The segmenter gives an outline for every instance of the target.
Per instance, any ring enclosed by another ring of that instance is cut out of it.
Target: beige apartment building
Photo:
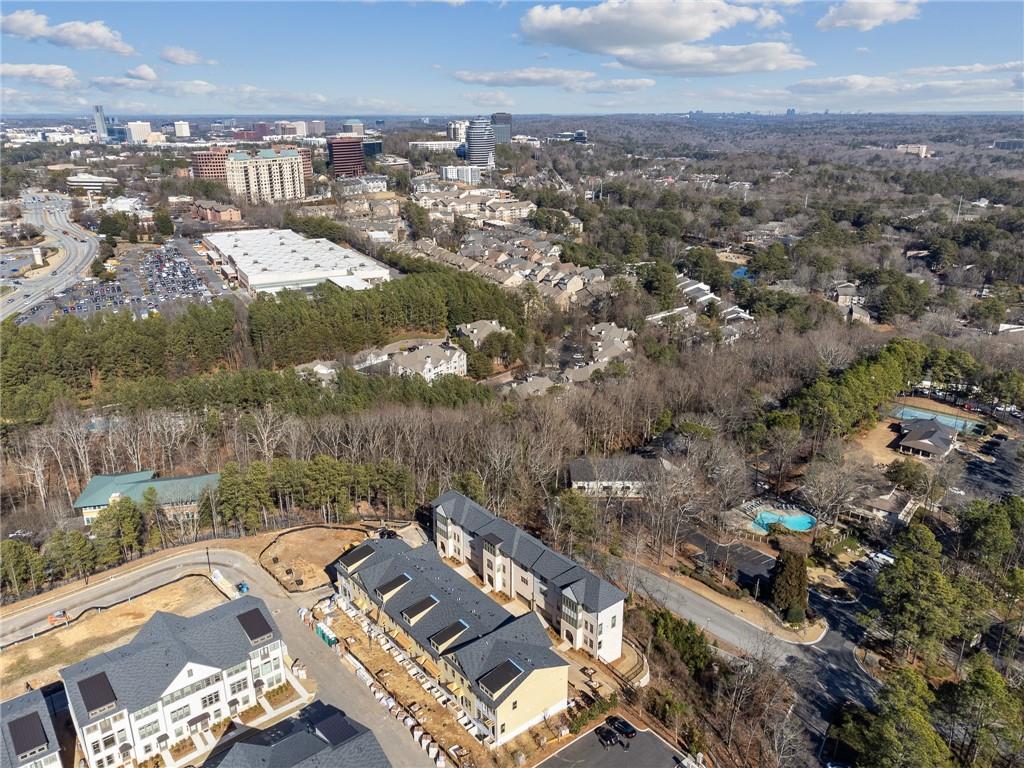
[[[568,691],[568,663],[553,651],[550,638],[537,615],[530,611],[516,617],[443,562],[436,549],[428,544],[414,549],[402,540],[371,539],[348,550],[328,568],[334,572],[339,600],[345,609],[353,608],[365,614],[415,657],[426,657],[422,666],[468,714],[486,746],[496,747],[566,708]]]
[[[302,156],[294,148],[279,151],[261,150],[254,155],[241,151],[229,153],[224,161],[227,186],[232,194],[253,204],[269,203],[303,198],[306,194]]]

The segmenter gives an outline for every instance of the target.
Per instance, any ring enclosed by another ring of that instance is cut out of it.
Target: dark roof
[[[356,547],[350,550],[341,556],[339,560],[343,565],[349,568],[356,564],[362,559],[372,553],[372,549],[365,544]]]
[[[90,712],[98,710],[116,702],[116,698],[107,676],[103,671],[89,677],[79,680],[77,684],[83,703]]]
[[[391,768],[391,764],[373,733],[359,723],[350,719],[340,710],[318,701],[305,708],[298,716],[286,719],[233,744],[230,748],[208,759],[204,765],[208,768]]]
[[[662,470],[662,463],[658,459],[629,454],[603,458],[583,457],[570,461],[568,468],[571,482],[648,482],[654,480]]]
[[[383,595],[387,595],[397,589],[403,586],[410,581],[411,578],[408,574],[402,573],[392,579],[376,587],[376,591]]]
[[[899,441],[900,446],[932,454],[944,454],[949,451],[955,439],[956,431],[934,418],[928,419],[918,419],[902,422],[900,426],[902,435]]]
[[[236,617],[249,639],[251,643],[253,643],[272,634],[274,630],[259,609],[254,608],[241,614]]]
[[[444,563],[433,546],[423,546],[413,549],[405,541],[384,539],[365,542],[376,551],[347,576],[357,581],[366,593],[402,630],[415,639],[419,646],[436,659],[452,658],[479,697],[496,705],[514,690],[519,683],[509,686],[498,698],[481,689],[478,680],[506,661],[513,661],[526,673],[539,669],[566,666],[566,662],[551,649],[551,641],[536,614],[531,612],[517,618]],[[438,603],[412,623],[405,617],[428,597],[436,598]],[[396,581],[399,575],[409,578],[383,603],[377,591],[387,592],[382,586]],[[332,566],[342,575],[347,575],[336,563]],[[449,641],[451,645],[438,652]]]
[[[90,717],[89,713],[113,696],[118,708],[134,712],[156,701],[187,665],[193,663],[223,670],[247,661],[254,646],[240,618],[252,610],[259,611],[270,630],[267,642],[281,638],[263,601],[248,594],[192,617],[185,617],[158,611],[142,627],[130,642],[59,670],[64,681],[70,707],[80,728],[103,716]],[[94,679],[105,682],[89,682]]]
[[[561,587],[574,584],[573,594],[589,613],[598,613],[625,599],[625,593],[563,555],[552,550],[539,540],[455,491],[449,491],[431,502],[431,506],[456,522],[472,536],[480,536],[497,546],[500,552],[545,581]]]
[[[414,620],[439,602],[437,598],[431,594],[404,609],[403,613],[407,619]]]
[[[19,768],[24,765],[29,765],[44,756],[59,751],[59,745],[53,721],[45,698],[41,690],[34,690],[0,703],[0,720],[4,724],[0,728],[0,764],[5,768]],[[22,759],[18,757],[43,746],[47,749]]]
[[[492,693],[497,693],[523,673],[523,671],[516,663],[511,660],[506,660],[480,678],[479,682],[485,688]]]
[[[47,745],[48,741],[40,715],[36,712],[32,712],[7,722],[7,727],[10,733],[11,741],[15,754],[20,755],[30,752]]]

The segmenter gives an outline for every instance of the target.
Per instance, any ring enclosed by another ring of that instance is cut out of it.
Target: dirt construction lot
[[[354,526],[352,529],[325,529],[317,528],[301,530],[285,534],[261,555],[261,564],[287,589],[307,590],[330,583],[325,568],[353,544],[363,541],[367,532]],[[293,571],[288,575],[287,570]]]
[[[158,610],[189,616],[197,614],[223,602],[226,598],[203,576],[192,576],[160,588],[146,595],[104,611],[90,613],[68,626],[13,646],[0,654],[0,699],[5,700],[25,692],[26,682],[37,688],[58,679],[58,669],[122,644],[130,639],[138,628]]]

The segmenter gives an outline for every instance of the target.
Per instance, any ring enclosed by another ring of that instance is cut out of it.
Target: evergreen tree
[[[794,551],[783,550],[778,557],[771,573],[770,588],[771,602],[773,606],[789,623],[798,624],[805,621],[808,604],[808,579],[805,555]]]

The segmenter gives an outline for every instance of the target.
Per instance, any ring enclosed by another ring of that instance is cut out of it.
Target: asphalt
[[[90,232],[69,220],[69,198],[52,193],[47,193],[48,200],[37,203],[31,202],[33,196],[43,198],[43,193],[27,193],[23,195],[21,206],[23,218],[44,230],[49,237],[65,250],[66,256],[59,267],[36,278],[22,280],[13,294],[5,297],[0,302],[0,320],[22,313],[37,304],[77,283],[98,254],[99,240]],[[75,238],[84,238],[86,242],[82,243]],[[53,209],[53,213],[47,212],[47,208]],[[9,298],[14,298],[13,302],[8,303]],[[63,235],[64,230],[70,235]]]
[[[672,768],[681,764],[682,755],[651,731],[640,731],[629,743],[628,752],[623,746],[626,738],[620,737],[619,743],[605,748],[601,743],[595,731],[590,730],[537,766],[537,768],[623,768],[628,765],[632,768]]]
[[[1024,494],[1024,462],[1017,459],[1018,453],[1024,445],[1024,440],[1000,440],[992,438],[983,445],[980,452],[992,459],[991,463],[975,457],[970,458],[966,463],[960,488],[979,496],[990,496],[998,498],[1007,493]]]
[[[244,581],[250,584],[250,593],[264,600],[280,629],[293,659],[300,659],[318,685],[317,698],[342,710],[352,718],[374,731],[392,764],[397,767],[425,767],[434,765],[413,741],[407,730],[380,706],[366,688],[313,633],[298,618],[298,608],[310,606],[331,591],[329,587],[301,595],[290,595],[264,570],[245,555],[231,550],[209,549],[209,564],[233,583]],[[65,609],[73,616],[89,606],[108,606],[162,585],[183,575],[208,572],[207,552],[202,549],[181,553],[123,574],[97,579],[72,594],[51,598],[9,616],[0,623],[0,643],[6,644],[48,627],[47,616],[55,610]]]
[[[710,635],[750,655],[766,652],[776,666],[783,671],[801,698],[794,711],[816,743],[820,744],[835,710],[847,702],[867,706],[873,702],[879,684],[861,668],[853,653],[864,632],[855,616],[867,607],[862,603],[837,603],[812,592],[810,598],[811,608],[827,620],[829,629],[820,640],[812,644],[799,644],[785,641],[738,617],[722,607],[651,570],[638,566],[635,573],[636,588],[677,615],[693,622]],[[873,575],[863,565],[844,573],[844,581],[859,594],[870,594]],[[612,566],[626,582],[630,565],[621,561]]]

